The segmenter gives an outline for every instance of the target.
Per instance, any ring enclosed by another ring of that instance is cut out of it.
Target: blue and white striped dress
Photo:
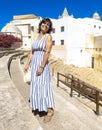
[[[44,68],[43,72],[40,76],[36,75],[36,72],[39,67],[40,67],[43,60],[44,55],[45,51],[44,52],[46,45],[45,43],[47,35],[44,35],[42,38],[42,39],[37,42],[37,40],[34,41],[32,45],[32,49],[34,52],[33,57],[32,55],[31,68],[31,78],[30,95],[30,104],[32,108],[32,110],[34,110],[38,109],[40,111],[46,111],[47,113],[48,108],[54,108],[54,101],[52,89],[51,83],[50,70],[49,63],[47,62]]]

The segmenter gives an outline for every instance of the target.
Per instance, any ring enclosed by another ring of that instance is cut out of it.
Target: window
[[[52,41],[52,45],[55,45],[55,41]]]
[[[31,26],[31,30],[34,31],[34,26]]]
[[[28,34],[31,34],[31,27],[32,26],[28,25]]]
[[[96,25],[94,25],[94,28],[96,28]]]
[[[61,32],[64,32],[64,26],[61,27]]]
[[[101,26],[99,26],[99,29],[101,29]]]
[[[61,45],[64,45],[64,40],[61,40]]]
[[[53,28],[52,32],[55,33],[55,28]]]
[[[95,48],[96,51],[99,49]]]

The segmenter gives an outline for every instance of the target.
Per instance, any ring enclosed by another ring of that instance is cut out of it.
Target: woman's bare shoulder
[[[52,35],[47,33],[46,36],[47,39],[52,39]]]

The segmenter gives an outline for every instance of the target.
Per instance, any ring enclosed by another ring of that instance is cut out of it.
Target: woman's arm
[[[30,53],[28,55],[27,61],[25,67],[24,68],[24,72],[27,72],[29,68],[31,62],[32,56],[32,51],[30,51]]]
[[[41,65],[37,71],[37,74],[40,75],[42,73],[45,66],[47,62],[51,51],[52,45],[52,36],[49,34],[46,39],[46,51],[44,55],[43,61],[42,61]]]
[[[50,35],[48,35],[46,39],[46,51],[44,55],[43,62],[42,60],[41,67],[43,67],[44,68],[47,62],[51,51],[52,45],[52,36]]]

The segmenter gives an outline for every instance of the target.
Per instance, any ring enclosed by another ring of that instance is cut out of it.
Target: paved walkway
[[[10,56],[5,56],[1,58],[0,59],[0,108],[0,130],[102,130],[102,115],[99,116],[95,115],[92,109],[85,105],[81,102],[75,97],[71,98],[67,92],[60,88],[57,88],[56,83],[56,78],[52,76],[52,82],[55,100],[55,113],[52,119],[49,123],[44,124],[42,120],[43,120],[43,117],[39,117],[39,116],[34,117],[31,112],[28,101],[29,93],[29,86],[23,83],[23,78],[22,67],[20,64],[19,59],[13,60],[12,64],[11,65],[11,73],[12,81],[10,78],[8,74],[7,66],[7,62]]]
[[[24,100],[24,99],[12,81],[9,76],[7,64],[10,56],[5,56],[1,58],[0,59],[0,130],[42,130],[39,123],[36,118],[34,118],[28,106]],[[18,76],[17,78],[19,78]]]

